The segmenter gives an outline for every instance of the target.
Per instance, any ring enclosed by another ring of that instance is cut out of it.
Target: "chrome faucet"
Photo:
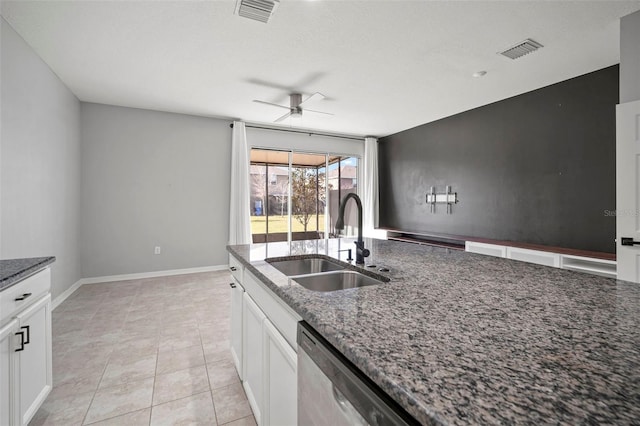
[[[370,256],[370,251],[364,247],[364,243],[362,235],[363,229],[362,221],[363,209],[360,198],[354,193],[350,193],[345,196],[340,204],[338,218],[335,226],[336,230],[344,230],[344,217],[345,205],[351,197],[356,203],[358,211],[358,237],[356,243],[356,264],[364,264],[364,258]]]

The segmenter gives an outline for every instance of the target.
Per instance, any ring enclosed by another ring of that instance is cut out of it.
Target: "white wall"
[[[620,103],[632,102],[640,99],[640,10],[622,18],[620,26],[620,55],[621,59],[620,66]]]
[[[231,131],[228,121],[209,118],[87,103],[81,103],[82,166],[81,247],[82,277],[93,277],[221,265],[227,264],[226,243],[228,239]],[[161,246],[162,254],[154,255],[154,246]]]
[[[225,120],[86,103],[81,103],[3,18],[0,22],[2,36],[0,166],[0,258],[32,257],[54,255],[52,291],[54,299],[81,278],[148,272],[228,264],[225,244],[228,239],[231,129]],[[249,129],[249,139],[255,146],[279,148],[310,152],[326,152],[363,157],[363,141]],[[153,254],[154,246],[162,246],[161,255]]]
[[[78,247],[79,234],[80,158],[79,116],[80,112],[79,101],[4,19],[0,18],[1,34],[1,73],[0,190],[0,259],[56,255],[57,260],[52,266],[52,293],[54,298],[81,278]]]

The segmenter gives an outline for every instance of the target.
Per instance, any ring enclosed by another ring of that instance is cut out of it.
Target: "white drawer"
[[[0,293],[0,321],[3,321],[31,304],[42,296],[50,292],[50,268],[48,267],[41,271],[8,288]]]
[[[483,243],[476,242],[466,241],[465,246],[465,250],[469,252],[493,256],[498,257],[506,257],[506,247],[498,245]]]
[[[297,333],[297,324],[302,318],[291,308],[262,283],[252,274],[247,271],[244,275],[245,279],[243,283],[245,290],[283,336],[297,353],[297,345],[296,341]]]
[[[234,255],[229,254],[229,266],[231,273],[236,279],[238,282],[243,283],[243,275],[244,267],[240,261],[233,256]]]
[[[507,247],[507,258],[515,260],[559,268],[560,266],[560,256],[556,253],[512,247]]]

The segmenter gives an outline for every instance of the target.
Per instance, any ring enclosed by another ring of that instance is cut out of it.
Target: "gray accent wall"
[[[0,18],[1,34],[1,109],[0,155],[0,258],[5,259],[27,257],[56,256],[57,260],[52,266],[52,294],[55,298],[79,280],[81,276],[78,245],[79,239],[80,165],[80,102],[4,19]]]
[[[640,100],[640,10],[634,13],[621,18],[620,27],[620,37],[621,41],[620,46],[620,103],[624,103],[633,101]]]
[[[226,245],[228,239],[231,138],[230,122],[218,119],[88,103],[81,103],[82,167],[81,245],[82,274],[85,278],[222,265],[228,264]],[[154,254],[154,246],[161,246],[161,255]]]
[[[615,108],[619,98],[619,66],[610,67],[407,130],[381,139],[379,143],[380,201],[380,226],[407,231],[493,239],[585,250],[615,253],[615,208],[616,204],[615,157]],[[437,205],[435,214],[426,203],[426,195],[433,185],[441,194],[448,184],[460,200],[447,215],[445,205]]]

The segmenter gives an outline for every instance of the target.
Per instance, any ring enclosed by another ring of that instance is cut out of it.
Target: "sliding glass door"
[[[339,199],[349,192],[357,192],[358,158],[337,155],[261,149],[252,149],[250,174],[251,190],[251,222],[253,243],[332,238],[337,236],[333,230],[338,211]],[[355,227],[355,209],[348,209],[346,216],[347,229]]]

